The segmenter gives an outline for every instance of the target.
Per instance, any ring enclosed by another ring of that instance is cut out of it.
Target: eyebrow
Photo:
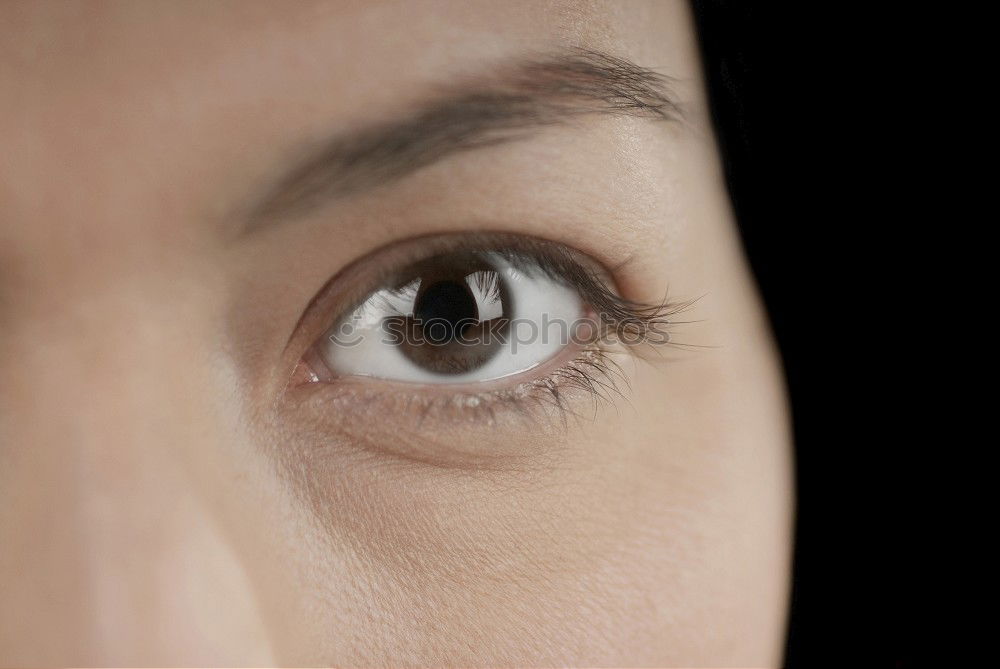
[[[283,172],[250,209],[251,227],[264,220],[302,215],[328,201],[391,182],[454,154],[522,139],[540,129],[566,123],[578,116],[596,114],[642,118],[660,122],[680,119],[680,106],[670,90],[671,78],[620,57],[588,49],[575,49],[552,56],[517,61],[499,68],[481,79],[456,82],[403,118],[350,132],[338,134],[301,152],[305,155]]]

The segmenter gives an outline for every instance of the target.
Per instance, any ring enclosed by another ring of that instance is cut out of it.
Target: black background
[[[797,508],[793,584],[785,662],[787,667],[844,666],[910,666],[912,647],[907,620],[917,614],[903,596],[903,533],[887,499],[902,498],[895,485],[902,477],[906,454],[892,451],[903,437],[889,428],[877,408],[880,394],[891,395],[884,364],[862,355],[872,335],[863,303],[887,297],[877,277],[866,275],[862,249],[874,243],[880,225],[860,192],[859,175],[873,154],[846,157],[851,113],[864,112],[868,101],[860,87],[861,73],[875,66],[858,55],[862,39],[832,20],[833,8],[813,3],[784,4],[693,0],[709,96],[730,192],[749,260],[761,290],[782,356],[791,401],[795,443]]]

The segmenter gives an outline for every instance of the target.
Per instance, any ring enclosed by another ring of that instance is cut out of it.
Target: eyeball
[[[417,263],[397,274],[402,280],[376,290],[329,328],[316,345],[316,353],[333,376],[366,376],[401,382],[428,384],[463,384],[494,380],[527,371],[558,355],[571,341],[574,326],[582,316],[585,306],[578,291],[540,270],[507,255],[494,252],[464,252],[439,255]]]

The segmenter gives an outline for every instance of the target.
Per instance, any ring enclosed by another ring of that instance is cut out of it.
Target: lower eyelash
[[[611,404],[620,399],[627,399],[626,393],[630,386],[628,376],[615,357],[623,356],[646,359],[642,351],[665,345],[680,349],[703,348],[697,345],[674,341],[670,327],[695,321],[678,321],[673,317],[691,309],[698,299],[680,302],[663,301],[659,306],[625,300],[609,291],[603,296],[604,306],[609,309],[599,320],[603,329],[591,344],[580,349],[574,358],[541,378],[525,382],[505,391],[494,391],[491,401],[508,404],[526,416],[534,417],[533,408],[555,408],[565,424],[570,417],[578,419],[584,417],[566,401],[567,391],[584,391],[592,400],[595,413],[601,404]],[[607,343],[610,335],[614,343]]]
[[[320,385],[319,393],[325,406],[350,403],[354,414],[360,410],[363,421],[368,413],[382,421],[386,415],[410,417],[419,424],[428,422],[467,423],[490,426],[511,415],[534,424],[541,420],[555,420],[565,426],[570,419],[584,419],[580,404],[582,397],[592,400],[591,407],[595,413],[601,404],[613,404],[615,400],[624,398],[629,385],[627,375],[614,357],[631,354],[626,351],[614,351],[597,344],[578,349],[573,356],[542,377],[522,381],[510,387],[478,391],[428,392],[406,389],[404,383],[387,390],[384,384],[365,379],[346,377],[338,382]]]
[[[612,403],[616,397],[624,397],[623,389],[628,387],[627,376],[613,357],[613,352],[597,346],[581,349],[571,360],[544,376],[536,379],[524,381],[510,388],[474,393],[457,393],[445,401],[447,407],[454,409],[473,409],[478,415],[473,419],[482,419],[485,411],[487,422],[495,422],[497,408],[511,409],[528,419],[535,419],[553,408],[564,423],[570,417],[582,417],[567,396],[573,391],[582,391],[594,400],[594,410],[600,402]]]
[[[695,345],[678,343],[672,339],[671,327],[692,321],[677,321],[673,317],[690,309],[696,300],[675,303],[666,301],[657,306],[624,300],[609,291],[601,296],[603,317],[589,310],[600,330],[589,343],[579,345],[571,358],[541,377],[521,381],[510,387],[478,391],[463,389],[448,390],[443,386],[435,392],[405,388],[405,384],[393,384],[366,377],[342,377],[332,382],[306,385],[319,385],[327,401],[339,403],[349,401],[373,411],[389,412],[382,415],[413,414],[421,422],[429,419],[495,422],[499,410],[510,410],[526,418],[535,419],[553,410],[564,424],[568,419],[583,417],[567,396],[574,394],[574,400],[582,394],[592,398],[594,412],[602,403],[611,404],[624,397],[629,386],[628,377],[615,358],[623,356],[646,359],[641,352],[665,345],[677,348],[699,348]]]
[[[523,381],[507,388],[476,391],[425,392],[407,389],[403,383],[387,389],[384,384],[347,377],[335,383],[310,385],[320,386],[310,399],[320,403],[317,408],[325,413],[340,406],[359,425],[368,425],[370,420],[385,422],[385,416],[397,416],[413,422],[418,433],[420,427],[439,424],[456,425],[474,425],[478,428],[492,428],[511,420],[537,428],[556,426],[566,427],[571,419],[585,420],[582,401],[589,398],[594,413],[604,403],[612,403],[623,396],[628,384],[626,375],[614,358],[615,352],[594,345],[579,350],[572,357],[542,377]]]

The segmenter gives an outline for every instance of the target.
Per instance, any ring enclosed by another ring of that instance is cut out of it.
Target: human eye
[[[538,257],[505,249],[479,250],[459,250],[435,255],[402,268],[393,279],[370,294],[362,303],[336,322],[317,343],[316,354],[326,376],[368,376],[403,382],[434,384],[477,384],[525,373],[555,357],[574,340],[583,344],[579,331],[588,331],[586,306],[576,288],[541,270]]]
[[[559,243],[508,233],[466,233],[415,239],[377,251],[356,262],[332,280],[314,302],[322,332],[302,356],[292,386],[326,385],[382,402],[405,397],[398,407],[421,406],[423,416],[432,411],[453,417],[467,410],[488,409],[492,417],[495,403],[549,405],[566,411],[570,389],[591,397],[615,395],[624,380],[616,356],[628,355],[640,346],[669,343],[670,319],[679,306],[670,302],[647,304],[629,301],[618,294],[611,273],[590,256]]]

